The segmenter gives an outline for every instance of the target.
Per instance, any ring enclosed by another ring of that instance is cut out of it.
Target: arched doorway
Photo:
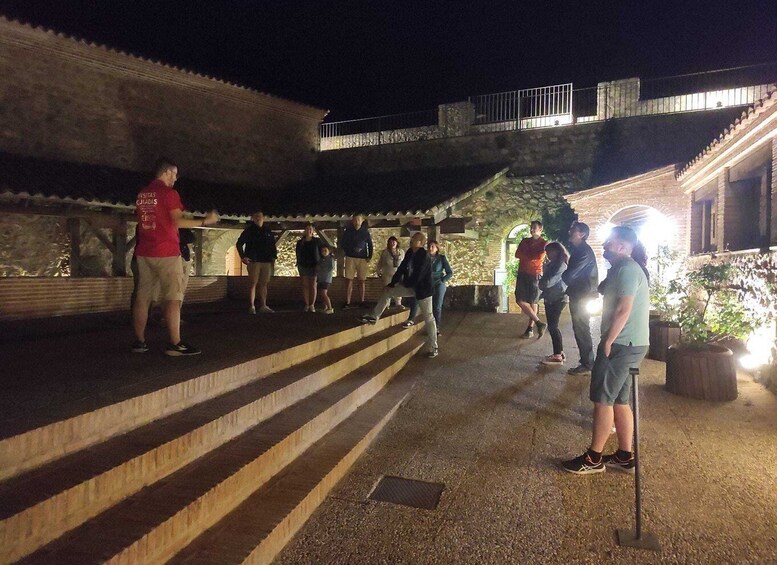
[[[613,226],[622,225],[634,229],[647,251],[649,257],[653,257],[657,254],[660,247],[665,246],[671,248],[677,247],[678,228],[676,222],[671,218],[650,206],[644,205],[631,205],[621,209],[611,216],[609,220],[600,226],[597,234],[599,241],[604,242]]]

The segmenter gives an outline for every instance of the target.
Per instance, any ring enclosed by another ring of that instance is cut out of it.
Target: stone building
[[[708,262],[729,262],[737,265],[742,273],[738,284],[743,300],[752,301],[774,317],[777,311],[777,179],[777,88],[773,88],[763,99],[746,110],[692,160],[565,196],[581,220],[592,227],[591,243],[601,258],[601,246],[609,225],[632,225],[648,241],[667,244],[687,258],[691,267]],[[777,386],[777,335],[773,320],[770,325],[757,331],[750,348],[763,364],[763,378]]]

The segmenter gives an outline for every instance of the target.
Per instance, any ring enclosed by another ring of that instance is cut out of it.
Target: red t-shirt
[[[519,271],[530,275],[537,276],[542,274],[542,266],[545,256],[545,247],[547,243],[542,237],[535,239],[530,237],[524,239],[520,242],[516,252],[516,256],[519,260]]]
[[[136,202],[137,227],[140,237],[137,238],[136,255],[148,257],[163,257],[180,256],[180,252],[178,228],[170,215],[170,211],[176,209],[183,209],[178,192],[157,178],[138,194]]]

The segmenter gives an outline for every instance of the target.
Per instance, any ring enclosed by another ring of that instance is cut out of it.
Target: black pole
[[[636,540],[642,539],[641,516],[641,491],[640,470],[639,447],[639,407],[638,382],[639,368],[630,368],[630,374],[632,378],[633,412],[634,425],[633,452],[635,463],[635,490],[636,512]]]
[[[638,382],[639,368],[630,368],[629,372],[632,377],[633,413],[634,421],[634,435],[633,452],[635,467],[635,490],[636,512],[636,530],[626,529],[616,529],[619,545],[651,550],[660,551],[661,547],[656,536],[652,533],[642,532],[641,515],[641,484],[639,450],[639,407]]]

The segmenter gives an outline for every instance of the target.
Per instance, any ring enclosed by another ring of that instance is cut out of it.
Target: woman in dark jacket
[[[566,271],[569,260],[570,254],[562,244],[557,242],[550,242],[545,249],[548,260],[543,269],[543,274],[539,281],[539,287],[542,291],[542,297],[544,301],[549,334],[552,340],[553,354],[546,357],[541,363],[547,365],[562,365],[565,360],[562,337],[559,327],[560,316],[567,302],[566,290],[567,286],[562,279],[562,275]]]
[[[440,336],[441,312],[447,287],[447,283],[452,277],[454,273],[445,255],[439,252],[439,243],[435,240],[430,240],[427,244],[427,248],[432,267],[433,299],[433,312],[437,327],[437,334]],[[414,320],[416,316],[418,308],[414,299],[411,303],[409,316],[407,321],[402,326],[407,327],[414,325]]]
[[[314,230],[313,225],[309,223],[305,226],[304,235],[296,244],[296,264],[301,278],[305,312],[315,312],[316,290],[316,277],[317,266],[320,260],[319,242],[317,238],[313,237]]]

